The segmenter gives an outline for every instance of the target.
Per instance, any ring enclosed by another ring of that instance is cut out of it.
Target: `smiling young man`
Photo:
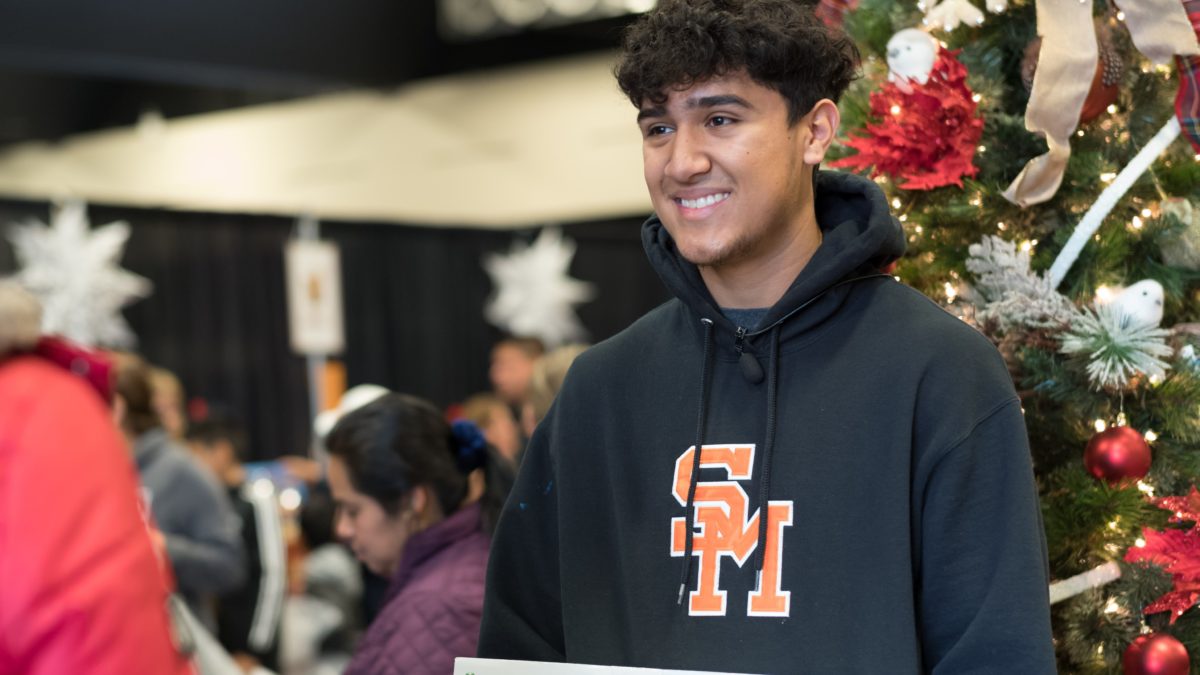
[[[793,0],[665,0],[630,28],[616,78],[639,112],[646,184],[656,213],[642,228],[649,260],[676,298],[577,359],[553,408],[532,439],[519,479],[495,534],[480,644],[480,656],[755,673],[1053,673],[1045,547],[1020,405],[1001,357],[981,335],[879,270],[903,253],[903,234],[874,183],[852,175],[816,171],[839,128],[836,101],[858,70],[854,44],[814,19],[811,5]]]

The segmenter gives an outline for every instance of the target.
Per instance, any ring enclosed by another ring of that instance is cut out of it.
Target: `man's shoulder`
[[[671,299],[648,312],[626,328],[609,338],[598,343],[578,357],[572,369],[596,377],[602,376],[606,373],[620,372],[624,367],[631,367],[635,364],[643,364],[648,351],[677,342],[676,337],[683,325],[684,305],[677,299]]]
[[[880,332],[896,344],[906,343],[912,346],[926,345],[943,356],[948,352],[959,352],[976,356],[997,355],[994,345],[978,330],[950,312],[930,298],[914,288],[898,283],[884,283],[877,286],[871,294],[867,315],[870,321],[879,323]]]

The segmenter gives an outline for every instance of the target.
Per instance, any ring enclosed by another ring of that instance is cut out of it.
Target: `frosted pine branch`
[[[1015,244],[995,236],[985,236],[982,241],[969,247],[970,257],[966,263],[967,268],[976,278],[975,288],[983,297],[986,303],[978,310],[978,316],[982,321],[995,320],[1002,331],[1023,327],[1040,328],[1055,328],[1072,322],[1078,313],[1073,304],[1058,292],[1046,278],[1031,271],[1029,253],[1018,249]]]

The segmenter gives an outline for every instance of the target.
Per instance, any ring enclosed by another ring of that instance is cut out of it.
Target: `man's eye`
[[[721,115],[717,115],[710,118],[709,122],[710,126],[725,126],[731,124],[735,121],[734,119],[726,116]]]
[[[645,129],[645,136],[649,137],[661,135],[669,132],[670,128],[665,125],[651,125]]]

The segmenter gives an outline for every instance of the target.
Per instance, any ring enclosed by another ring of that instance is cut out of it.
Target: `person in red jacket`
[[[452,671],[455,657],[474,656],[482,611],[484,582],[491,531],[512,481],[511,465],[489,447],[475,424],[464,421],[447,424],[439,410],[424,400],[400,394],[388,394],[342,418],[325,441],[330,454],[328,478],[337,509],[335,532],[373,572],[392,579],[382,608],[366,632],[346,672],[350,675],[383,673],[444,674]]]
[[[150,534],[140,508],[137,477],[128,452],[101,395],[88,385],[87,375],[103,374],[107,365],[63,343],[38,339],[39,311],[35,301],[9,285],[0,285],[0,580],[0,675],[58,675],[64,673],[185,675],[194,671],[176,645],[168,615],[169,575],[152,546]],[[75,352],[63,366],[55,362],[55,357]],[[105,377],[93,378],[103,387]]]

